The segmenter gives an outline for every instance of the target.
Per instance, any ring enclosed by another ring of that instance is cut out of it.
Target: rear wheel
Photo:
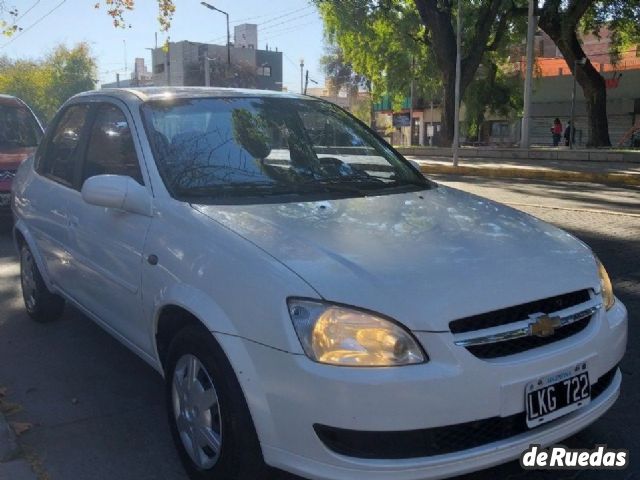
[[[20,250],[21,284],[23,297],[26,309],[31,318],[39,322],[47,322],[55,320],[59,318],[63,311],[65,303],[63,298],[49,291],[39,271],[33,255],[28,246],[25,243]]]
[[[195,325],[180,331],[170,344],[166,365],[165,392],[171,431],[183,464],[190,477],[195,480],[256,480],[267,478],[268,470],[263,461],[260,447],[250,414],[243,393],[233,370],[220,346],[208,331]]]

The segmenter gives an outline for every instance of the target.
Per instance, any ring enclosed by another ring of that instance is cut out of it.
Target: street
[[[74,309],[67,308],[62,319],[51,324],[38,324],[29,320],[24,310],[20,293],[19,268],[9,232],[0,235],[0,346],[0,385],[8,388],[7,400],[22,408],[9,419],[34,425],[20,436],[26,456],[41,480],[139,480],[186,479],[171,441],[164,407],[161,377],[123,346]],[[629,309],[629,348],[621,366],[623,373],[623,389],[619,401],[603,418],[586,430],[566,441],[566,446],[588,448],[605,443],[611,448],[624,448],[630,451],[630,466],[624,471],[574,471],[526,472],[515,462],[463,477],[467,479],[534,479],[578,478],[583,479],[640,478],[640,418],[637,413],[640,397],[640,350],[636,340],[640,332],[640,191],[590,184],[557,184],[519,180],[436,177],[436,181],[508,204],[570,231],[591,246],[607,268],[612,278],[617,295]]]

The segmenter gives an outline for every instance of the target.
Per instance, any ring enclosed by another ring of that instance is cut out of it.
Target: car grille
[[[456,320],[449,323],[450,330],[454,334],[460,334],[495,327],[506,326],[513,323],[522,321],[540,314],[551,314],[589,302],[591,298],[588,290],[584,289],[519,305]],[[490,343],[484,343],[472,345],[463,345],[471,354],[482,359],[492,359],[512,355],[563,340],[578,333],[586,328],[591,320],[592,314],[572,323],[556,328],[552,335],[543,337],[533,336],[522,336],[515,338],[495,340],[491,338]]]
[[[538,337],[525,337],[512,340],[488,344],[480,345],[466,346],[467,350],[478,358],[487,359],[502,357],[519,353],[553,343],[567,338],[585,329],[591,320],[590,316],[574,323],[558,329],[555,332],[552,336],[542,338]]]
[[[1,170],[0,171],[0,181],[8,181],[12,180],[15,176],[17,170],[13,170],[3,169]]]
[[[502,309],[456,320],[449,323],[450,331],[455,334],[484,329],[503,325],[526,319],[531,315],[538,313],[542,313],[549,314],[555,312],[589,301],[590,299],[589,291],[585,289],[573,292]]]
[[[469,449],[506,439],[529,431],[526,422],[526,413],[523,412],[506,417],[494,417],[487,419],[448,426],[417,430],[378,432],[347,430],[316,424],[314,430],[323,443],[334,452],[351,457],[373,459],[402,459],[435,456]],[[601,376],[591,388],[591,399],[594,400],[610,386],[617,370],[617,366]],[[562,421],[562,417],[548,423],[553,424]]]

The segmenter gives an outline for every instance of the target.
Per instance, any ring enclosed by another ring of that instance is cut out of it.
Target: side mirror
[[[81,194],[84,201],[90,204],[98,206],[117,209],[146,216],[152,216],[152,201],[150,196],[146,189],[130,177],[119,175],[98,175],[89,178],[85,181],[82,187]]]

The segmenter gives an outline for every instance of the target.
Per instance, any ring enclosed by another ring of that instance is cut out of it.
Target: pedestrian
[[[561,122],[559,118],[555,118],[555,119],[552,126],[550,130],[551,130],[553,142],[553,146],[556,147],[560,144],[561,136],[563,131]]]
[[[567,123],[567,124],[563,137],[564,135],[565,146],[570,146],[570,144],[574,144],[575,142],[575,130],[570,120]]]

